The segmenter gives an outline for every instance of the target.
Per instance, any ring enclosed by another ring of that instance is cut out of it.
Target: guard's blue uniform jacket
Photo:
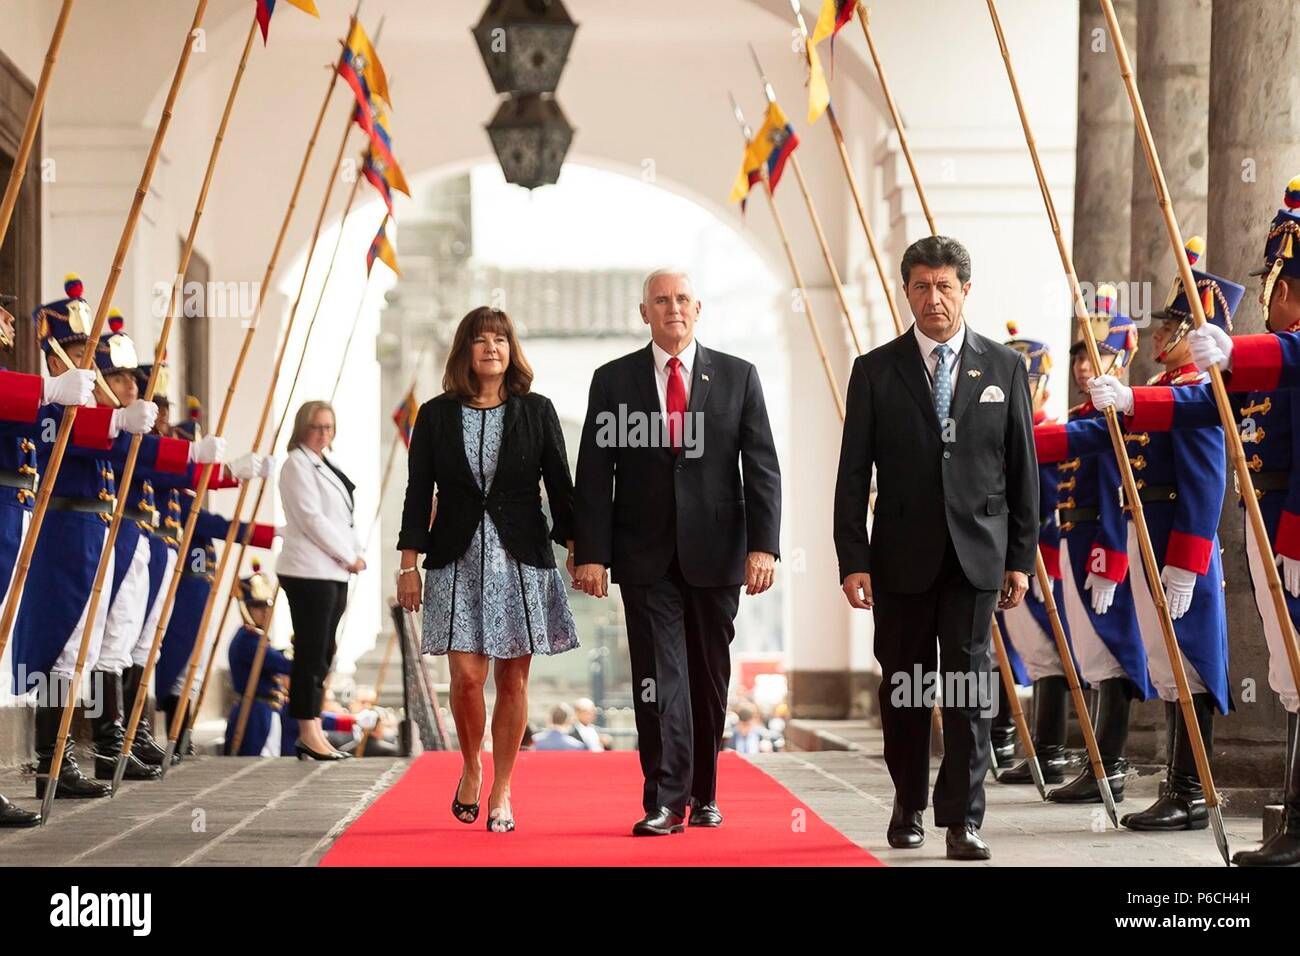
[[[287,697],[275,680],[276,675],[289,675],[292,669],[292,662],[283,652],[268,645],[254,697],[250,705],[248,719],[238,756],[257,756],[261,754],[272,728],[272,714],[281,712]],[[228,753],[237,724],[244,694],[260,638],[254,629],[244,625],[232,637],[229,648],[229,663],[232,682],[236,698],[229,715],[226,730],[225,752]]]
[[[42,419],[47,416],[58,422],[62,414],[62,406],[40,406],[44,388],[41,376],[0,370],[0,601],[4,600],[21,544],[27,515],[31,512],[38,464],[35,449],[36,429]]]
[[[113,408],[94,406],[79,409],[70,441],[54,485],[53,497],[33,554],[27,585],[20,603],[13,634],[15,687],[27,692],[36,687],[54,665],[87,605],[105,539],[116,492],[114,468],[124,463],[133,436],[124,432],[113,439],[107,438]],[[146,435],[141,442],[137,466],[147,472],[183,472],[188,466],[189,442]],[[44,471],[53,447],[51,429],[39,428],[35,444],[39,470]],[[62,510],[66,504],[81,510]]]
[[[1172,565],[1198,574],[1190,608],[1173,624],[1180,647],[1223,713],[1229,712],[1227,631],[1217,527],[1225,488],[1223,434],[1221,428],[1161,432],[1143,428],[1141,419],[1128,422],[1125,440],[1157,562],[1161,568]],[[1103,469],[1112,447],[1103,417],[1071,420],[1066,426],[1046,426],[1035,433],[1040,460],[1057,461],[1074,456],[1100,455]],[[1114,574],[1120,561],[1127,572],[1127,529],[1121,540],[1115,518],[1102,519],[1101,550],[1094,549],[1089,566],[1098,573]],[[1204,382],[1204,374],[1190,365],[1158,375],[1153,384],[1182,388]],[[1119,511],[1119,503],[1107,504],[1103,499],[1103,510]]]

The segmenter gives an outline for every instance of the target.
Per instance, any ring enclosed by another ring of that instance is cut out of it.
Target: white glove
[[[363,730],[372,730],[377,726],[379,719],[379,712],[374,709],[367,709],[357,713],[355,716],[357,725]]]
[[[1176,620],[1182,617],[1187,611],[1191,603],[1195,585],[1198,575],[1188,570],[1171,565],[1166,565],[1161,574],[1161,579],[1165,586],[1166,601],[1171,619]]]
[[[263,468],[263,457],[254,452],[249,452],[232,460],[228,464],[229,470],[234,477],[241,481],[248,481],[260,476]]]
[[[1300,598],[1300,560],[1295,559],[1279,554],[1274,557],[1283,574],[1285,590],[1293,597]]]
[[[1101,411],[1113,406],[1118,414],[1129,415],[1134,411],[1134,390],[1120,382],[1115,376],[1103,375],[1089,379],[1088,386],[1089,396],[1094,407]]]
[[[58,376],[43,379],[42,404],[58,404],[66,406],[79,406],[88,404],[91,400],[96,382],[95,372],[91,370],[83,370],[78,368],[66,371]]]
[[[1104,615],[1111,608],[1118,583],[1110,579],[1094,573],[1089,573],[1084,584],[1085,590],[1092,590],[1091,601],[1093,612],[1098,615]]]
[[[1191,331],[1188,335],[1192,360],[1200,370],[1204,371],[1215,365],[1222,371],[1230,370],[1233,345],[1230,337],[1220,327],[1208,323]]]
[[[1039,603],[1044,603],[1044,598],[1038,575],[1035,574],[1030,577],[1030,592],[1035,600]]]
[[[115,438],[122,430],[132,434],[145,434],[152,430],[158,415],[158,408],[153,402],[137,399],[126,406],[114,410],[111,420],[110,437]]]
[[[261,458],[261,467],[257,476],[264,479],[269,479],[273,477],[277,461],[274,455],[264,455],[259,457]]]
[[[210,464],[223,462],[226,446],[226,438],[216,435],[207,435],[197,441],[190,443],[189,454],[189,459],[191,463]]]

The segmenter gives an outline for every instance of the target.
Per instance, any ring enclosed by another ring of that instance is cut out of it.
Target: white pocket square
[[[1005,395],[999,386],[995,385],[989,385],[982,393],[979,400],[982,403],[986,403],[1001,402],[1005,401]]]

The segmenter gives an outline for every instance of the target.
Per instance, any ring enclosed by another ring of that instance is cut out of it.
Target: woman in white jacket
[[[350,575],[366,568],[353,522],[353,482],[324,455],[335,437],[335,414],[328,401],[308,401],[298,409],[279,486],[286,517],[282,550],[277,562],[278,578],[289,605],[294,631],[294,654],[289,697],[289,714],[299,721],[300,733],[297,748],[299,759],[333,760],[349,756],[332,749],[321,728],[320,717],[325,679],[336,651],[336,631],[345,608]]]

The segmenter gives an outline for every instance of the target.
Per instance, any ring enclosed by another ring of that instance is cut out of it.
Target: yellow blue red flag
[[[376,260],[383,261],[397,276],[401,275],[397,262],[395,250],[387,235],[387,226],[390,218],[386,216],[383,221],[367,252],[367,275],[369,275]]]
[[[338,67],[339,74],[353,90],[359,104],[365,106],[374,96],[391,105],[385,71],[368,37],[359,21],[355,21],[343,50]]]
[[[751,186],[758,181],[756,173],[766,165],[769,188],[775,192],[787,160],[799,144],[799,139],[779,105],[774,101],[769,104],[763,125],[747,147],[741,170],[733,186],[731,201],[741,201],[745,199]]]
[[[409,449],[413,429],[418,415],[419,407],[413,388],[410,388],[391,416],[405,445]]]
[[[267,41],[270,21],[276,7],[277,0],[257,0],[257,10],[256,17],[265,43]],[[314,0],[285,0],[291,5],[319,19],[319,12],[315,5]]]

